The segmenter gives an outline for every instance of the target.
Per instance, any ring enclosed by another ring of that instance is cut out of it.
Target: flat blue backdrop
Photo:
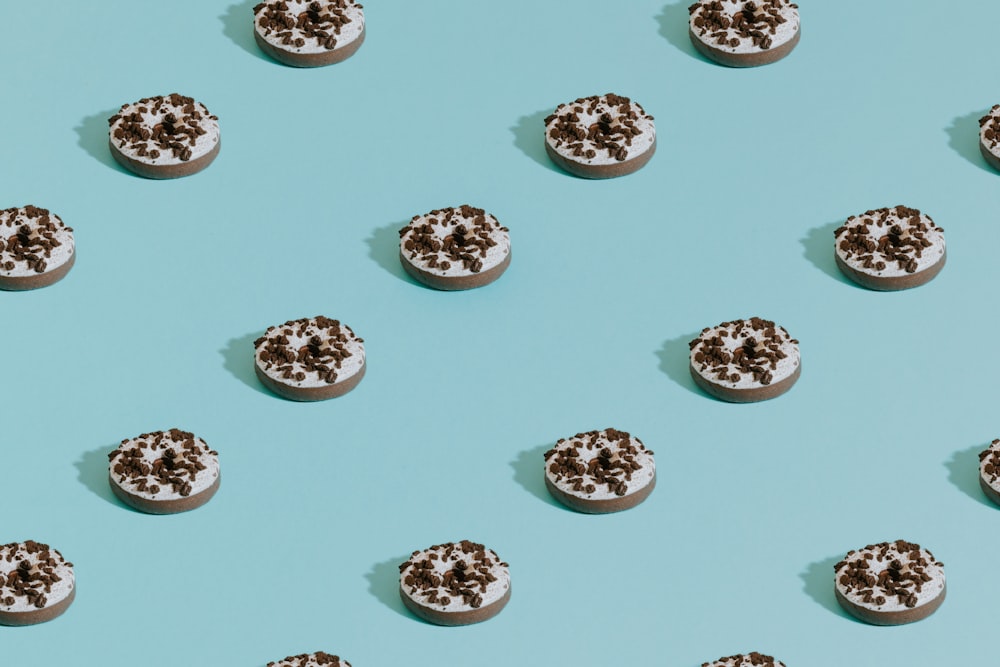
[[[1000,513],[977,488],[977,452],[1000,433],[995,400],[1000,361],[993,352],[1000,177],[977,154],[977,119],[998,101],[993,0],[968,0],[954,19],[935,3],[803,0],[801,43],[787,60],[751,71],[721,68],[696,55],[687,38],[687,1],[388,0],[367,3],[368,41],[350,61],[322,69],[294,70],[263,57],[251,39],[252,0],[83,3],[57,0],[7,6],[0,50],[0,208],[32,203],[53,210],[77,230],[78,264],[63,282],[31,293],[0,293],[0,543],[30,539],[51,543],[76,564],[79,596],[66,615],[46,625],[0,629],[0,664],[23,667],[69,664],[259,667],[290,654],[326,649],[361,667],[464,665],[696,665],[735,652],[763,651],[793,666],[974,664],[994,657]],[[932,618],[904,628],[872,628],[845,617],[832,597],[832,565],[849,549],[898,537],[922,543],[948,567],[948,600]],[[586,516],[564,510],[544,492],[540,455],[560,437],[609,425],[635,433],[657,454],[659,486],[646,503],[620,515]],[[221,453],[223,487],[211,503],[192,513],[161,517],[138,514],[114,500],[106,484],[106,455],[122,438],[175,426],[197,432]],[[438,628],[411,617],[397,599],[397,565],[413,550],[460,538],[485,542],[511,564],[514,597],[502,615],[476,627]],[[469,293],[439,293],[413,283],[398,266],[396,230],[414,214],[466,202],[492,211],[511,231],[514,262],[500,281]],[[753,406],[710,400],[687,377],[687,343],[702,327],[753,314],[776,320],[801,341],[804,375],[789,395]],[[334,401],[298,405],[267,393],[252,375],[252,342],[270,324],[320,314],[341,319],[367,340],[369,374],[355,391]],[[591,183],[556,170],[543,151],[542,119],[562,101],[611,91],[634,98],[657,118],[659,149],[649,166],[626,178]],[[833,229],[850,214],[899,203],[923,209],[948,233],[949,264],[933,282],[909,292],[877,294],[846,283],[833,262]],[[106,120],[122,103],[172,91],[195,97],[221,118],[222,152],[209,170],[175,182],[146,181],[120,170],[106,150]]]

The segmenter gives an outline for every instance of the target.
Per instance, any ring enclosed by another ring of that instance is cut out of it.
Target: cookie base
[[[980,472],[980,485],[985,495],[993,502],[998,505],[1000,505],[1000,492],[993,488]]]
[[[417,281],[435,289],[446,291],[455,291],[471,289],[484,286],[497,280],[506,270],[510,266],[511,256],[509,252],[502,262],[488,270],[461,276],[441,276],[427,271],[412,264],[401,250],[399,257],[404,270]]]
[[[913,288],[924,284],[936,277],[946,263],[947,250],[936,263],[918,272],[901,276],[883,277],[873,276],[848,265],[839,255],[835,253],[836,263],[841,272],[857,284],[875,291],[896,291]]]
[[[589,179],[602,179],[618,177],[633,173],[647,164],[655,152],[656,148],[656,138],[645,152],[623,161],[605,165],[591,165],[575,161],[560,154],[546,140],[545,145],[546,151],[552,161],[564,170],[576,176]]]
[[[338,63],[348,58],[358,51],[365,39],[366,33],[366,26],[362,28],[362,32],[355,40],[332,50],[314,53],[299,53],[282,49],[268,42],[256,29],[255,25],[254,33],[255,39],[260,49],[273,59],[285,65],[304,68],[324,66]]]
[[[845,597],[839,589],[835,588],[836,598],[838,602],[844,610],[857,619],[870,624],[882,626],[903,625],[921,620],[932,614],[941,604],[944,600],[946,592],[946,585],[936,598],[920,606],[899,611],[875,611],[852,602]]]
[[[490,604],[479,608],[456,612],[447,612],[423,606],[408,596],[400,584],[399,593],[405,607],[421,619],[434,624],[444,626],[458,626],[478,623],[489,619],[497,615],[506,605],[509,601],[511,593],[510,585],[502,598]]]
[[[293,401],[308,402],[324,400],[341,396],[354,389],[365,375],[366,367],[366,360],[356,374],[329,385],[317,387],[298,387],[282,383],[267,375],[255,361],[255,371],[258,378],[269,390],[282,397]]]
[[[989,165],[995,169],[1000,170],[1000,157],[991,152],[989,148],[983,142],[980,138],[980,149],[984,158]]]
[[[694,368],[693,364],[689,364],[689,370],[696,384],[707,393],[726,402],[737,403],[744,403],[757,402],[774,398],[788,391],[800,377],[801,371],[801,361],[793,373],[786,378],[778,382],[763,386],[749,389],[737,389],[712,382],[704,377]]]
[[[43,608],[20,612],[0,611],[0,625],[7,626],[25,626],[37,624],[49,621],[63,614],[74,601],[76,593],[76,588],[75,584],[67,597],[56,603]]]
[[[11,291],[23,291],[35,289],[51,285],[65,277],[75,263],[76,255],[75,249],[69,259],[59,266],[41,273],[25,276],[0,276],[0,290]]]
[[[799,42],[801,27],[790,40],[776,47],[757,52],[747,53],[732,53],[705,43],[696,35],[693,29],[689,28],[689,37],[696,50],[708,59],[725,66],[737,68],[754,67],[773,63],[787,56]]]
[[[162,180],[182,177],[194,174],[208,167],[218,155],[221,144],[221,138],[207,154],[198,158],[184,162],[173,164],[152,165],[132,158],[121,152],[110,138],[109,145],[113,157],[124,168],[140,176],[151,179]]]
[[[215,494],[219,488],[221,476],[217,477],[213,484],[199,493],[176,499],[162,500],[151,499],[134,494],[121,487],[109,473],[109,483],[114,495],[127,505],[144,513],[160,515],[184,512],[198,508],[208,502]]]
[[[607,499],[586,499],[572,494],[561,489],[552,482],[546,474],[545,483],[550,494],[560,502],[570,508],[581,513],[594,514],[612,513],[630,509],[643,502],[652,493],[656,483],[655,472],[649,483],[639,490],[624,496]]]

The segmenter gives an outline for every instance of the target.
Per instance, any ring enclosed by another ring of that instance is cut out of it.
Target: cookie
[[[457,543],[440,544],[421,551],[415,551],[408,560],[400,565],[400,595],[405,606],[417,616],[431,623],[448,626],[465,625],[484,621],[498,614],[510,599],[510,578],[508,565],[500,560],[496,553],[480,544],[465,540]]]
[[[361,46],[365,37],[365,19],[362,5],[350,0],[276,0],[257,4],[254,8],[254,36],[259,47],[270,56],[283,64],[299,67],[312,67],[328,65],[343,61],[354,54]]]
[[[117,449],[109,453],[109,483],[114,494],[125,503],[138,510],[153,514],[168,514],[182,512],[197,508],[209,501],[219,488],[220,476],[218,453],[208,447],[205,441],[191,433],[175,429],[144,434],[123,440]]]
[[[836,598],[845,611],[862,621],[876,625],[899,625],[917,621],[927,617],[939,607],[945,598],[946,589],[943,565],[927,550],[918,545],[901,540],[865,546],[863,549],[849,551],[845,557],[833,567],[836,573],[835,584]]]
[[[797,5],[787,0],[699,0],[689,7],[689,36],[694,47],[707,58],[720,64],[732,67],[751,67],[773,63],[787,56],[798,43],[800,35],[800,21]]]
[[[594,179],[617,177],[637,171],[649,161],[655,152],[656,136],[653,116],[646,113],[640,105],[623,96],[610,93],[604,95],[581,98],[569,103],[559,105],[545,120],[545,142],[546,150],[552,161],[568,172],[577,176]]]
[[[290,656],[278,661],[269,662],[266,667],[351,667],[350,663],[342,659],[338,656],[319,651],[314,653]]]
[[[755,402],[773,398],[788,391],[800,376],[801,367],[798,341],[792,338],[785,329],[768,320],[753,318],[722,323],[717,326],[704,329],[698,337],[690,342],[690,372],[696,384],[709,394],[728,402]]]
[[[58,216],[45,209],[29,205],[24,207],[0,210],[0,290],[28,290],[48,286],[62,279],[75,264],[75,242],[72,228],[66,226]]]
[[[1000,439],[994,439],[988,448],[979,454],[979,467],[980,485],[986,496],[995,503],[1000,504]]]
[[[868,211],[860,215],[849,217],[845,223],[834,232],[836,239],[835,249],[837,265],[846,276],[858,284],[873,290],[888,291],[907,289],[927,283],[940,272],[946,262],[945,230],[936,226],[932,219],[918,210],[902,206]]]
[[[400,260],[405,271],[419,282],[440,290],[463,290],[479,287],[495,281],[510,265],[510,241],[508,228],[501,225],[495,217],[481,209],[464,205],[456,208],[446,208],[413,217],[409,224],[400,230]]]
[[[586,513],[607,513],[620,511],[636,506],[650,495],[656,483],[654,452],[645,448],[641,441],[628,433],[614,429],[582,433],[558,441],[555,446],[544,454],[546,487],[555,498],[572,509]]]
[[[708,662],[702,663],[702,667],[785,667],[784,663],[770,656],[756,652],[744,655],[740,654],[721,658],[712,662]]]
[[[75,577],[72,563],[66,561],[59,552],[45,544],[29,540],[24,542],[0,545],[0,625],[17,626],[31,625],[52,620],[66,611],[75,598]]]
[[[1000,170],[1000,105],[994,105],[990,111],[979,120],[980,130],[980,146],[981,152],[985,160],[994,168]]]
[[[147,98],[122,106],[118,113],[109,119],[109,144],[112,155],[123,167],[143,177],[154,179],[168,179],[191,175],[206,168],[217,156],[220,148],[220,131],[217,117],[209,113],[205,106],[191,98],[175,94]]]
[[[269,327],[263,336],[254,341],[256,375],[265,386],[282,397],[298,401],[317,401],[341,396],[356,387],[363,377],[366,369],[364,342],[347,325],[323,316],[288,321],[282,325]]]

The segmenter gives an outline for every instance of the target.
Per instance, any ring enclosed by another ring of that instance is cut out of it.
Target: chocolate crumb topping
[[[929,257],[939,256],[943,243],[943,229],[936,226],[929,216],[923,214],[918,210],[900,205],[895,207],[867,211],[863,214],[849,217],[845,223],[834,232],[837,242],[837,250],[846,262],[870,273],[878,273],[894,266],[900,271],[910,274],[920,270],[920,261],[927,252]]]
[[[199,137],[212,133],[217,134],[217,117],[210,114],[206,108],[192,98],[173,93],[169,95],[144,98],[135,103],[123,105],[118,113],[110,118],[111,137],[121,151],[128,152],[148,161],[154,161],[166,154],[184,163],[193,158]]]
[[[292,382],[314,381],[324,384],[333,384],[337,382],[348,359],[360,354],[360,362],[364,359],[363,339],[355,335],[351,329],[339,321],[323,316],[287,321],[283,325],[269,327],[264,335],[253,342],[257,358],[268,374]]]
[[[72,254],[73,230],[65,225],[59,218],[46,209],[29,205],[21,208],[11,208],[0,210],[0,273],[9,274],[20,268],[39,275],[47,270],[57,249],[68,243]]]
[[[997,483],[1000,478],[1000,439],[994,439],[988,448],[979,454],[980,468],[984,478],[992,486],[997,486]]]
[[[620,497],[627,494],[634,475],[644,468],[643,461],[652,466],[653,451],[646,449],[641,440],[615,428],[576,434],[570,438],[558,440],[555,447],[544,453],[547,471],[557,484],[569,486],[574,493],[593,495],[599,486],[606,488],[608,492]]]
[[[66,561],[59,552],[45,544],[29,540],[22,543],[13,543],[0,545],[0,607],[13,607],[19,600],[27,603],[30,608],[41,609],[47,606],[55,584],[63,580],[67,568],[72,568],[73,564]]]
[[[759,317],[753,317],[748,319],[725,322],[715,327],[703,329],[699,337],[690,342],[691,358],[697,370],[703,375],[719,382],[738,383],[742,380],[750,380],[762,386],[770,385],[774,379],[780,363],[792,355],[796,357],[793,367],[797,364],[798,340],[791,338],[787,331],[773,322]]]
[[[981,136],[987,148],[995,154],[1000,155],[1000,104],[993,106],[988,114],[982,117],[979,121]]]
[[[287,657],[279,661],[273,661],[268,663],[266,667],[351,667],[350,663],[337,656],[320,651],[315,653],[292,656]]]
[[[692,28],[703,41],[722,47],[737,48],[742,42],[749,42],[762,51],[770,49],[778,26],[788,21],[790,15],[797,17],[798,6],[788,0],[701,0],[689,6]]]
[[[707,662],[703,663],[701,667],[784,667],[783,663],[770,656],[757,652],[753,652],[749,654],[739,654],[721,658],[711,663]]]
[[[415,551],[408,560],[400,565],[401,582],[411,597],[428,604],[434,604],[446,607],[464,605],[476,610],[482,606],[490,584],[506,577],[508,564],[500,560],[496,553],[480,544],[464,540],[458,543],[447,543],[433,546],[423,551]]]
[[[900,605],[911,609],[919,603],[918,595],[927,584],[944,575],[939,573],[944,564],[935,560],[932,554],[918,545],[902,540],[865,546],[863,549],[849,551],[845,558],[834,566],[838,585],[854,600],[862,604],[880,607],[893,599]]]
[[[208,458],[217,458],[218,453],[208,448],[205,442],[191,433],[174,428],[169,430],[143,434],[135,438],[122,440],[121,446],[108,454],[110,469],[120,486],[135,493],[153,496],[165,494],[169,488],[176,495],[187,497],[192,493],[193,485],[197,478],[208,469]]]
[[[338,38],[346,25],[358,19],[363,6],[351,0],[324,0],[318,1],[278,0],[270,2],[261,2],[254,7],[255,20],[264,36],[269,37],[272,42],[286,47],[299,48],[306,46],[307,42],[326,50],[334,50],[338,45]]]
[[[642,144],[641,152],[647,150],[651,144],[655,133],[652,116],[646,113],[640,105],[623,96],[610,93],[605,95],[580,98],[570,103],[560,105],[545,120],[546,138],[552,146],[568,156],[581,160],[592,160],[602,154],[618,162],[622,162],[634,156],[633,143]],[[646,141],[640,142],[636,139],[641,135],[646,135]]]
[[[482,209],[466,205],[461,206],[436,210],[412,218],[411,222],[400,230],[401,250],[412,263],[430,270],[437,269],[443,272],[460,265],[464,272],[475,274],[488,267],[486,262],[496,266],[509,251],[509,229],[500,225],[496,218]],[[490,261],[488,257],[493,247],[504,252],[492,254],[499,256]]]

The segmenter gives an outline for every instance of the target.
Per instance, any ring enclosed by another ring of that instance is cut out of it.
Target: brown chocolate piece
[[[362,24],[360,34],[355,38],[347,42],[341,36],[344,26],[352,22],[348,8],[357,10],[363,23],[363,6],[351,0],[321,0],[308,3],[304,11],[297,13],[293,9],[303,3],[290,3],[285,0],[258,3],[254,8],[254,36],[259,48],[277,61],[293,67],[316,67],[334,64],[345,60],[356,53],[363,43],[366,35],[366,26]],[[322,50],[304,52],[299,49],[309,42]],[[280,45],[269,41],[267,37],[276,38]]]

